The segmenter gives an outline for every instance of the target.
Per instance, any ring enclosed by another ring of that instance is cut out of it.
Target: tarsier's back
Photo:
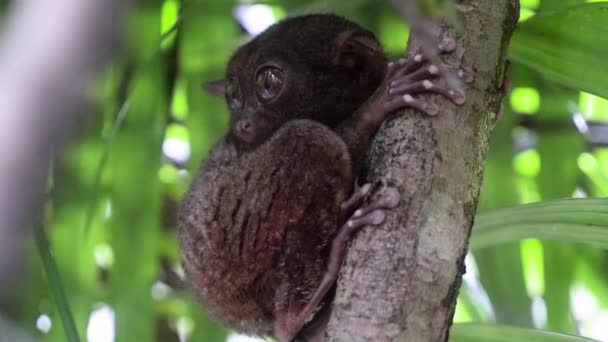
[[[227,158],[230,148],[219,143],[199,174],[185,200],[180,219],[183,265],[200,300],[211,315],[236,329],[270,336],[276,312],[284,310],[287,305],[305,306],[323,272],[330,242],[337,228],[340,205],[345,199],[352,185],[351,167],[346,148],[338,136],[322,125],[312,122],[303,125],[301,120],[299,125],[286,124],[266,143],[258,148],[263,154],[249,154],[237,159]],[[297,139],[298,135],[312,135],[317,135],[319,139]],[[308,167],[319,163],[328,167],[323,170]],[[259,155],[266,155],[269,159],[259,159]]]

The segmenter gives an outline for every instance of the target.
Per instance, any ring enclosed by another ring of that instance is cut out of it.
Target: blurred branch
[[[94,73],[109,56],[124,9],[128,2],[116,0],[96,1],[66,0],[49,1],[37,0],[15,1],[8,15],[0,47],[0,100],[2,104],[0,132],[0,280],[0,297],[5,295],[8,287],[14,284],[17,277],[15,273],[19,269],[24,240],[37,219],[42,203],[51,149],[60,147],[85,113],[84,107],[88,82]]]
[[[433,64],[441,66],[442,64],[439,56],[440,50],[440,46],[446,43],[441,34],[447,33],[441,27],[441,23],[446,24],[458,31],[462,31],[462,27],[457,14],[453,0],[440,1],[441,5],[435,0],[391,0],[393,6],[404,20],[410,27],[411,36],[416,38],[416,43],[418,47]],[[442,73],[450,86],[455,88],[461,86],[459,79],[452,73],[443,71]]]
[[[427,56],[436,57],[439,51],[436,44],[437,39],[440,28],[438,24],[434,21],[432,17],[423,12],[421,6],[422,0],[391,0],[391,2],[404,21],[408,23],[411,30],[411,34],[417,36],[420,42],[420,45]]]
[[[103,149],[102,154],[98,162],[92,188],[93,195],[87,208],[84,222],[82,230],[85,234],[88,234],[96,211],[99,199],[98,195],[101,190],[101,180],[108,161],[111,148],[115,137],[121,129],[128,113],[129,105],[128,100],[125,93],[120,99],[121,105],[114,122],[112,129],[108,135],[103,141]],[[183,19],[183,6],[175,23],[167,30],[161,34],[158,46],[151,57],[143,63],[142,68],[150,68],[155,67],[154,62],[162,51],[162,47],[180,28]],[[129,81],[129,72],[126,72],[123,78],[124,89]],[[135,87],[139,86],[136,83]]]
[[[40,342],[30,335],[29,335],[27,331],[16,324],[4,318],[0,315],[0,337],[2,337],[3,341],[33,342]]]
[[[85,222],[82,230],[84,234],[88,234],[91,225],[96,211],[99,196],[94,196],[101,191],[101,183],[103,174],[110,155],[110,151],[115,137],[123,126],[123,123],[127,115],[129,105],[128,100],[125,100],[116,116],[113,127],[108,136],[104,139],[103,144],[104,144],[101,157],[98,162],[92,188],[94,193],[86,211],[85,218]]]

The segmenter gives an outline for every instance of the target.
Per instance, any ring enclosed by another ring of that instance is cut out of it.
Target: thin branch
[[[104,141],[104,147],[96,169],[92,190],[93,195],[85,212],[85,222],[82,229],[85,235],[88,233],[96,211],[99,198],[102,177],[108,160],[110,151],[115,137],[121,129],[128,112],[129,103],[127,99],[122,105],[116,117],[111,131]]]

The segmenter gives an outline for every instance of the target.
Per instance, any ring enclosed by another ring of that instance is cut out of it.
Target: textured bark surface
[[[397,186],[402,194],[401,206],[388,213],[386,223],[379,228],[368,227],[359,233],[349,248],[347,259],[343,267],[332,314],[326,336],[326,341],[413,341],[418,342],[447,340],[464,266],[463,262],[475,213],[489,137],[494,126],[502,95],[501,87],[507,47],[519,13],[518,0],[471,0],[459,2],[458,9],[463,21],[463,32],[456,35],[458,43],[457,52],[444,58],[447,63],[459,65],[462,60],[464,66],[473,66],[476,72],[475,81],[466,87],[468,101],[460,108],[441,98],[433,99],[443,108],[437,117],[429,117],[410,111],[385,123],[376,138],[370,154],[371,181],[380,181]],[[421,44],[413,36],[408,47],[412,49]]]

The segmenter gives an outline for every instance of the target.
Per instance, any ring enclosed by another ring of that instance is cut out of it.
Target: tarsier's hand
[[[465,94],[463,90],[458,88],[451,88],[442,78],[452,72],[461,82],[468,83],[473,80],[473,71],[459,68],[444,64],[436,65],[428,62],[428,58],[420,52],[416,52],[407,57],[399,59],[394,62],[389,63],[384,81],[363,107],[369,120],[373,123],[381,123],[390,113],[403,108],[410,107],[431,115],[436,115],[440,108],[434,103],[416,97],[415,95],[423,93],[430,93],[439,94],[449,99],[457,105],[462,105],[465,101]],[[443,53],[451,53],[455,48],[455,43],[453,39],[446,37],[439,46],[439,50]]]

